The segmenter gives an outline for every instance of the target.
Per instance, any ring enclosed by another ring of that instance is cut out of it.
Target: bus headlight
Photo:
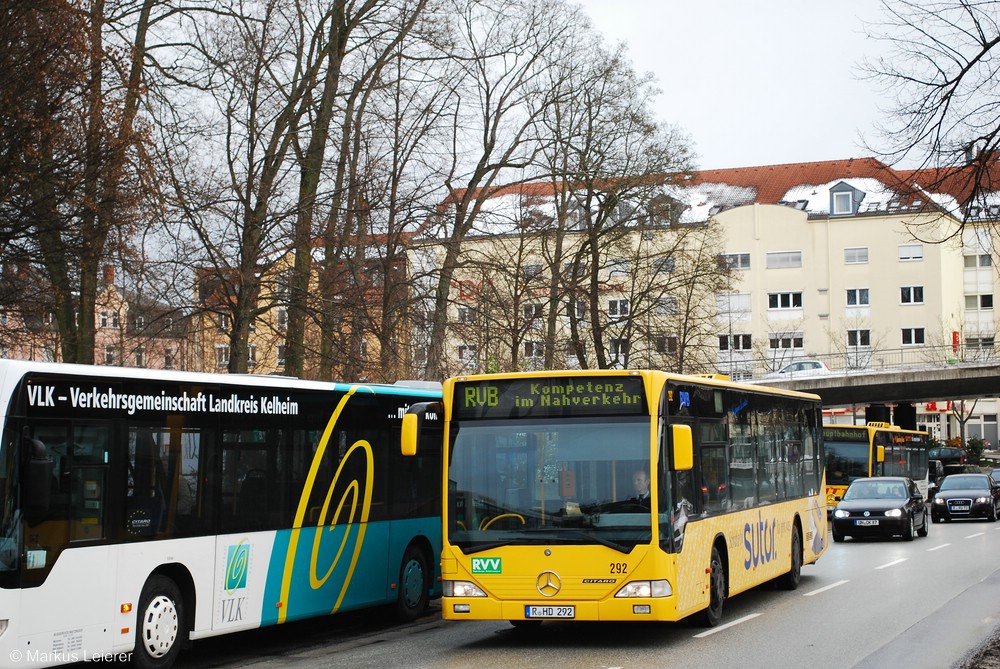
[[[898,518],[902,515],[902,511],[899,509],[891,509],[886,511],[885,515],[888,517]]]
[[[845,510],[840,509],[836,509],[833,514],[835,518],[847,518],[851,514]]]
[[[627,583],[615,594],[615,598],[622,598],[641,597],[645,598],[654,597],[666,597],[672,595],[672,589],[668,581],[664,580],[657,580],[653,581],[635,581]]]
[[[487,597],[486,593],[474,583],[463,581],[449,581],[447,580],[442,582],[442,592],[444,596],[451,597]]]

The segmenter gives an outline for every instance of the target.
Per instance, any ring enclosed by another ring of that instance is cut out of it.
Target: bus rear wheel
[[[401,562],[396,610],[397,617],[406,621],[414,620],[424,613],[429,603],[429,571],[426,556],[417,546],[410,545],[407,549]]]
[[[726,576],[725,567],[718,550],[714,545],[711,554],[710,564],[709,587],[710,600],[707,608],[699,614],[698,622],[705,627],[715,627],[721,620],[726,593]]]
[[[152,575],[145,584],[142,590],[137,611],[135,648],[131,656],[131,664],[140,669],[163,669],[172,666],[181,648],[184,631],[184,612],[183,601],[179,589],[173,580],[161,575]]]

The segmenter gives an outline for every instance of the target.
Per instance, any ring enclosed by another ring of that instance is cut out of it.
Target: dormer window
[[[857,189],[845,182],[841,181],[834,185],[830,190],[830,216],[853,216],[857,214],[860,205],[865,197],[865,193]]]
[[[833,215],[848,215],[853,214],[853,193],[849,192],[832,193],[833,201]]]

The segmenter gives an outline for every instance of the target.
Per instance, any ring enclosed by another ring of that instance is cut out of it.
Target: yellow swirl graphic
[[[358,529],[350,565],[331,613],[337,611],[343,600],[357,564],[363,541],[371,504],[373,469],[373,454],[371,446],[367,441],[359,440],[352,445],[344,455],[330,484],[316,525],[317,531],[314,538],[310,563],[310,585],[315,590],[323,586],[341,559],[356,521],[361,523]],[[286,621],[295,559],[301,531],[317,476],[332,434],[343,409],[354,394],[360,391],[374,394],[373,389],[365,386],[352,386],[341,399],[330,418],[317,447],[301,494],[289,540],[281,589],[281,607],[278,612],[278,624]],[[349,512],[343,539],[329,568],[322,577],[318,577],[318,558],[323,534],[322,527],[326,522],[334,492],[345,465],[355,453],[366,458],[365,468],[364,495],[359,501],[359,480],[351,481],[339,501],[326,531],[334,531],[346,508]]]

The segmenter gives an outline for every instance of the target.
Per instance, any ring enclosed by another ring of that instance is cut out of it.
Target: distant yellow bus
[[[657,371],[587,370],[482,375],[453,378],[444,383],[443,401],[413,404],[403,422],[403,454],[415,453],[424,413],[445,416],[442,578],[445,620],[510,620],[516,627],[551,620],[674,621],[694,615],[708,627],[719,623],[726,598],[773,579],[789,590],[798,587],[802,565],[816,562],[827,546],[820,398],[814,395],[734,383],[724,378],[675,375]]]
[[[905,429],[885,422],[870,422],[865,425],[824,425],[823,430],[826,461],[826,505],[831,511],[850,483],[856,478],[874,476],[905,476],[914,480],[926,500],[928,493],[928,452],[930,445],[930,436],[925,432]]]

